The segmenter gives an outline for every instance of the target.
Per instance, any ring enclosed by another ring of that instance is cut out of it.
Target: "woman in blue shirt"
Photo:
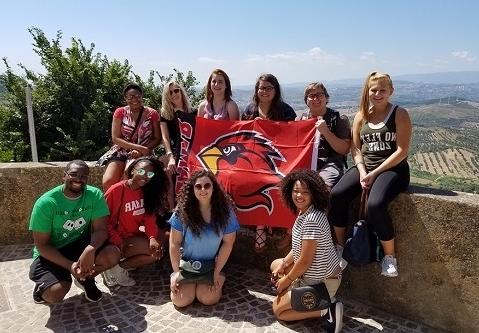
[[[221,271],[229,258],[239,226],[233,207],[232,201],[222,189],[211,172],[203,170],[195,173],[186,181],[179,193],[177,209],[169,221],[171,225],[169,254],[173,270],[170,281],[171,297],[173,304],[178,307],[184,307],[192,303],[196,299],[206,305],[216,304],[220,300],[225,277]]]

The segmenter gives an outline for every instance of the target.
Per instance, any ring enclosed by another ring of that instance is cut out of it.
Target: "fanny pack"
[[[291,305],[293,310],[300,312],[316,311],[321,310],[328,309],[331,304],[329,293],[324,283],[322,282],[317,284],[313,285],[298,286],[291,289]]]
[[[214,279],[215,260],[186,260],[180,259],[179,269],[180,275],[177,281],[179,284],[190,283],[207,283],[212,284]]]

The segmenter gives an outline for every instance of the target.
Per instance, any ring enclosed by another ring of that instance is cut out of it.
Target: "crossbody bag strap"
[[[121,192],[119,204],[117,211],[116,217],[117,225],[118,227],[119,223],[119,220],[120,212],[123,202],[124,192],[125,184],[122,182]]]
[[[368,191],[368,189],[363,189],[361,196],[361,198],[359,210],[359,220],[364,220],[366,216],[367,212]]]
[[[135,120],[135,125],[133,130],[129,138],[128,139],[128,140],[130,143],[137,130],[141,121],[142,117],[145,107],[142,107],[142,108],[136,121]],[[131,112],[131,107],[130,110]]]

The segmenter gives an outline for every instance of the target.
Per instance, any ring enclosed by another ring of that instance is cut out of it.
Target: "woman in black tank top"
[[[411,139],[412,125],[407,111],[400,107],[391,105],[389,99],[394,90],[391,79],[388,74],[373,72],[367,77],[363,90],[359,110],[354,119],[352,131],[352,141],[351,152],[355,166],[350,169],[333,189],[331,195],[331,220],[333,224],[338,244],[338,253],[341,253],[344,245],[348,206],[351,201],[364,190],[369,190],[367,220],[374,228],[383,247],[385,256],[382,262],[382,275],[393,277],[398,275],[394,241],[394,230],[392,222],[387,210],[388,204],[402,191],[406,190],[409,184],[409,167],[407,163],[407,157]],[[343,267],[347,264],[343,261]]]

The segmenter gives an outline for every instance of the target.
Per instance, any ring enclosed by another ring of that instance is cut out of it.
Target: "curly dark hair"
[[[281,184],[281,191],[282,199],[286,206],[296,214],[298,210],[292,198],[292,192],[295,182],[299,181],[309,189],[311,197],[311,203],[316,209],[324,211],[329,207],[329,195],[330,193],[329,188],[317,172],[309,169],[298,169],[291,172],[282,179]]]
[[[154,175],[141,189],[143,195],[145,211],[150,214],[156,213],[168,207],[167,196],[169,185],[166,173],[165,172],[163,163],[154,156],[149,156],[147,157],[141,157],[133,161],[128,167],[125,172],[128,179],[131,179],[133,170],[138,163],[146,161],[152,163]]]
[[[199,237],[201,230],[206,224],[206,223],[201,214],[198,201],[194,192],[194,186],[197,180],[202,177],[208,177],[212,183],[213,189],[211,200],[211,222],[214,226],[215,232],[219,235],[220,233],[228,223],[231,210],[234,206],[233,202],[228,194],[226,194],[211,171],[207,170],[201,170],[192,174],[190,178],[186,180],[179,192],[177,199],[177,212],[184,226],[190,229],[195,236]]]

